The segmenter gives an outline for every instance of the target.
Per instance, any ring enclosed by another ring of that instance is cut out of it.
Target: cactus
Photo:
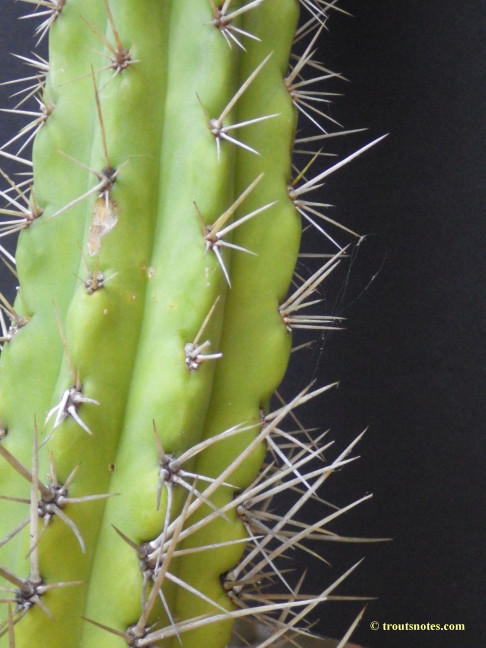
[[[341,540],[324,525],[356,504],[326,512],[310,525],[298,521],[299,511],[312,500],[324,508],[317,491],[330,474],[348,462],[354,443],[329,462],[322,461],[327,445],[300,426],[291,434],[281,422],[294,416],[294,409],[333,386],[309,387],[285,404],[270,401],[286,371],[295,330],[339,327],[338,318],[306,313],[317,305],[316,290],[347,254],[312,195],[327,175],[372,144],[325,171],[313,172],[318,150],[292,179],[291,157],[299,109],[321,128],[313,143],[329,136],[320,124],[322,95],[301,81],[307,69],[320,81],[329,74],[314,58],[314,47],[334,2],[300,0],[305,17],[298,28],[298,0],[23,0],[32,6],[38,42],[49,41],[49,61],[35,55],[27,61],[35,70],[18,83],[16,113],[28,112],[29,125],[0,149],[0,154],[29,172],[20,179],[3,172],[3,234],[20,232],[15,261],[2,245],[2,253],[19,286],[13,305],[2,295],[2,351],[0,369],[0,491],[1,495],[0,566],[4,596],[1,646],[72,647],[227,646],[234,623],[256,615],[269,630],[262,648],[289,634],[310,633],[301,622],[314,607],[328,599],[350,570],[319,594],[304,595],[282,567],[281,557],[301,548],[306,538]],[[292,287],[304,221],[326,235],[334,249],[321,268]],[[286,513],[278,517],[269,506],[271,497],[284,491],[291,502]],[[289,59],[292,43],[308,39],[299,59]],[[32,140],[33,175],[27,151]],[[267,588],[275,580],[283,593]]]

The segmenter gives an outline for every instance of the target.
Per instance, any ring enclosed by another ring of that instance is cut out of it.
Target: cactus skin
[[[299,13],[298,0],[231,1],[230,9],[245,8],[233,22],[257,38],[234,33],[245,44],[244,52],[215,20],[219,8],[208,0],[135,0],[68,0],[55,4],[49,29],[49,66],[43,98],[50,114],[35,137],[33,197],[42,212],[21,233],[15,260],[20,290],[14,307],[27,321],[3,348],[0,367],[0,419],[4,430],[0,493],[29,499],[46,498],[41,486],[53,465],[58,486],[68,481],[68,498],[80,498],[54,514],[39,539],[34,514],[28,525],[0,549],[0,563],[37,590],[30,599],[18,599],[14,625],[6,620],[0,646],[7,646],[15,633],[15,647],[174,646],[223,648],[229,642],[236,603],[223,589],[222,578],[240,561],[248,533],[235,502],[257,477],[267,449],[266,439],[278,425],[262,419],[284,375],[291,350],[291,335],[278,309],[288,293],[299,250],[302,218],[288,194],[296,111],[284,81]],[[2,502],[1,539],[25,519],[26,512],[18,502]],[[232,221],[252,215],[221,238],[229,245],[219,246],[215,222],[235,204]],[[13,457],[32,471],[32,483],[4,460]],[[117,70],[105,61],[122,41]],[[183,456],[195,447],[184,463],[168,469],[165,460]],[[149,605],[152,578],[162,592]],[[136,548],[150,549],[151,558],[144,563]],[[213,616],[218,622],[199,625],[201,615]],[[221,130],[231,124],[242,124],[241,129]],[[210,344],[188,356],[208,339]],[[37,560],[41,585],[35,578]]]

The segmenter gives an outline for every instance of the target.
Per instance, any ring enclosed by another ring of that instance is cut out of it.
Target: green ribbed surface
[[[39,546],[40,572],[45,584],[81,580],[83,585],[55,589],[42,597],[54,620],[35,605],[15,627],[16,648],[122,647],[126,640],[83,621],[82,615],[123,632],[140,617],[142,580],[136,553],[114,531],[113,524],[137,544],[154,539],[162,532],[168,498],[163,488],[159,511],[156,504],[160,466],[153,423],[166,453],[176,454],[237,424],[257,424],[255,429],[214,444],[183,467],[206,477],[217,477],[258,433],[261,412],[284,375],[290,350],[290,337],[277,310],[291,282],[300,240],[300,219],[287,194],[295,119],[293,105],[283,82],[298,14],[297,0],[268,0],[239,17],[239,25],[262,40],[242,37],[247,51],[229,46],[213,24],[211,4],[206,0],[111,0],[110,7],[117,30],[134,62],[112,78],[100,32],[114,45],[114,35],[102,0],[68,0],[49,33],[50,69],[45,90],[55,108],[34,141],[34,195],[45,213],[21,234],[16,260],[22,295],[15,304],[30,320],[4,348],[0,368],[0,418],[8,433],[2,444],[26,466],[31,466],[34,419],[40,435],[40,478],[45,481],[51,452],[60,484],[79,465],[68,494],[72,497],[114,492],[112,499],[68,505],[64,512],[78,527],[87,549],[83,554],[73,531],[56,517],[45,531]],[[175,560],[170,571],[226,609],[232,605],[221,587],[220,576],[236,564],[244,547],[241,543]],[[260,174],[265,174],[236,211],[235,219],[275,202],[224,239],[253,252],[223,250],[231,288],[213,251],[206,250],[201,221],[212,224]],[[222,140],[219,154],[206,117],[217,118],[240,86],[271,52],[269,58],[224,121],[224,126],[276,113],[276,117],[227,132],[259,152],[259,156]],[[76,410],[92,437],[69,416],[53,431],[54,414],[45,426],[46,416],[73,384],[70,363],[79,374],[83,395],[100,403],[82,403]],[[246,531],[233,510],[183,542],[185,548],[245,537]],[[222,611],[170,582],[163,586],[169,609],[176,620]],[[255,478],[265,448],[260,445],[213,498],[221,507]],[[193,340],[218,297],[217,305],[200,341],[211,340],[210,353],[222,352],[222,358],[205,362],[193,373],[186,367],[184,347]],[[0,550],[0,561],[25,579],[29,576],[28,529]],[[231,624],[219,623],[183,635],[184,647],[223,647],[228,640]],[[101,127],[96,106],[92,69],[98,86],[109,164],[119,174],[101,198],[95,193],[76,201],[100,181],[87,167],[99,174],[106,165]],[[30,485],[3,462],[0,474],[0,493],[29,498]],[[1,538],[28,513],[20,504],[2,502]],[[98,241],[99,252],[93,256],[93,217],[118,219],[111,230]],[[96,269],[103,273],[107,284],[90,295],[83,284]],[[187,490],[176,486],[171,519],[180,512]],[[159,603],[157,628],[170,624]],[[191,523],[212,511],[205,504],[190,519]],[[159,645],[180,645],[176,637]]]

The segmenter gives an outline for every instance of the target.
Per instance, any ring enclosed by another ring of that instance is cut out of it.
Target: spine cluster
[[[132,648],[228,646],[233,627],[256,615],[268,632],[258,645],[262,648],[307,631],[304,619],[315,606],[328,599],[349,571],[320,593],[310,595],[284,569],[286,557],[305,547],[305,540],[342,540],[325,525],[351,507],[329,509],[317,493],[330,474],[348,462],[354,443],[331,461],[323,456],[331,444],[301,426],[294,409],[334,386],[310,386],[285,404],[271,399],[286,373],[294,331],[339,328],[340,319],[319,313],[320,285],[348,253],[341,239],[355,234],[329,219],[314,193],[327,175],[347,161],[314,173],[323,140],[328,138],[322,83],[332,75],[315,57],[315,45],[336,2],[320,0],[25,0],[37,21],[36,41],[49,44],[48,61],[38,54],[26,61],[34,72],[16,82],[16,112],[27,116],[26,128],[0,147],[0,157],[24,171],[22,176],[3,174],[1,235],[20,235],[15,259],[2,245],[0,249],[19,286],[14,303],[1,295],[2,350],[0,364],[0,570],[3,606],[0,647]],[[323,265],[306,279],[295,273],[303,224],[314,228],[327,247]],[[298,115],[318,131],[294,144]],[[314,523],[299,522],[299,513],[309,502],[322,511]],[[284,492],[287,510],[278,516],[269,503]],[[300,149],[300,171],[292,167],[293,147]],[[296,42],[302,54],[290,55]]]

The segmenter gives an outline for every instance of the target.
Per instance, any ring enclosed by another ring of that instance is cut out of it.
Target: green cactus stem
[[[304,199],[333,168],[308,179],[306,170],[292,180],[292,152],[299,108],[315,122],[321,110],[301,83],[303,67],[322,69],[313,59],[313,48],[332,3],[301,1],[307,17],[298,30],[299,2],[290,0],[26,0],[39,21],[38,40],[48,39],[49,59],[28,59],[36,69],[35,80],[27,82],[23,100],[35,97],[38,109],[22,136],[15,137],[0,149],[0,156],[32,170],[26,151],[33,136],[33,175],[18,182],[3,172],[4,232],[20,233],[15,262],[2,247],[20,288],[13,306],[2,296],[3,347],[0,366],[0,492],[3,496],[0,532],[0,566],[5,604],[0,646],[58,648],[226,647],[236,620],[258,615],[272,629],[270,645],[331,594],[349,572],[318,595],[301,594],[276,565],[284,553],[301,546],[305,538],[330,538],[323,525],[355,504],[322,516],[314,525],[295,525],[296,515],[335,469],[347,463],[354,443],[329,464],[321,462],[324,448],[302,429],[291,435],[280,424],[295,408],[332,387],[309,388],[278,409],[269,402],[286,373],[294,329],[339,327],[338,319],[300,312],[316,304],[315,291],[347,253],[339,244],[321,269],[288,293],[299,253],[303,217],[324,230],[314,203]],[[276,517],[268,507],[269,498],[284,491],[297,493],[287,515]],[[289,58],[293,42],[307,35],[311,42],[297,63]],[[273,596],[265,588],[275,577],[286,593]]]

